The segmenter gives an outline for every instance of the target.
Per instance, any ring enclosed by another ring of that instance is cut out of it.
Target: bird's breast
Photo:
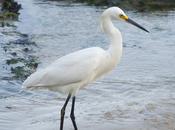
[[[116,60],[114,60],[109,56],[105,57],[104,58],[97,68],[96,69],[94,73],[94,79],[96,79],[106,74],[107,73],[111,72],[115,67],[117,64]]]

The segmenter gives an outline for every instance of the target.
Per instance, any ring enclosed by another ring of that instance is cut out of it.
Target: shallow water
[[[154,12],[140,13],[133,11],[128,11],[127,14],[136,21],[142,24],[152,33],[148,34],[132,26],[119,22],[114,24],[122,31],[124,42],[124,50],[121,62],[112,73],[90,85],[89,88],[83,90],[78,94],[76,104],[76,118],[79,129],[83,130],[87,130],[91,129],[96,130],[161,130],[175,130],[175,40],[174,36],[175,32],[174,26],[175,16],[175,11],[161,12]],[[87,6],[80,4],[75,4],[60,2],[45,2],[34,0],[18,0],[23,6],[19,20],[15,22],[9,21],[10,26],[4,28],[0,27],[0,38],[1,42],[0,51],[0,104],[0,130],[7,130],[58,130],[59,128],[59,111],[63,104],[66,96],[48,91],[40,92],[29,92],[21,90],[22,80],[12,79],[13,75],[10,71],[10,67],[6,63],[6,59],[13,57],[3,49],[9,42],[24,38],[27,34],[27,37],[30,41],[35,42],[36,46],[30,45],[10,45],[10,52],[14,51],[20,56],[32,55],[38,57],[40,63],[38,68],[43,68],[57,58],[68,53],[91,46],[99,46],[105,48],[108,46],[106,37],[100,32],[99,25],[99,17],[103,9],[94,7]],[[69,130],[73,129],[69,118],[70,106],[69,103],[66,115],[65,126],[65,130]],[[20,49],[27,47],[32,50],[28,53],[23,53]]]

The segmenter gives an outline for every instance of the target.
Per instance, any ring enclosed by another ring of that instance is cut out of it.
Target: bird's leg
[[[71,96],[71,94],[69,94],[61,110],[61,117],[60,126],[60,130],[63,130],[64,119],[65,111],[67,105]]]
[[[75,95],[72,99],[72,105],[70,117],[71,119],[75,130],[78,130],[75,119],[74,111],[75,103]]]

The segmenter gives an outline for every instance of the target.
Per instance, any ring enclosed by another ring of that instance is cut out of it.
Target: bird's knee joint
[[[70,114],[70,118],[73,120],[75,120],[75,116],[72,114]]]

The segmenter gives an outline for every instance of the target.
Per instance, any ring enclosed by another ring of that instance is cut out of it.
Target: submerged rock
[[[12,77],[19,79],[24,79],[28,77],[31,73],[35,71],[38,65],[37,59],[34,57],[30,57],[32,58],[24,59],[13,59],[15,62],[16,60],[15,64],[20,63],[23,65],[21,66],[19,66],[11,67],[11,73],[15,75]]]
[[[22,60],[21,58],[13,58],[6,60],[6,64],[11,65],[12,64],[16,64]]]
[[[11,74],[12,74],[10,78],[14,79],[18,79],[22,80],[29,76],[29,75],[35,71],[39,63],[38,58],[36,56],[32,55],[33,53],[33,49],[38,46],[36,46],[35,42],[31,41],[30,37],[28,35],[24,34],[20,34],[21,37],[18,39],[5,44],[5,46],[3,48],[6,54],[7,56],[8,54],[8,59],[6,59],[7,69],[8,67],[10,72],[11,70]]]

